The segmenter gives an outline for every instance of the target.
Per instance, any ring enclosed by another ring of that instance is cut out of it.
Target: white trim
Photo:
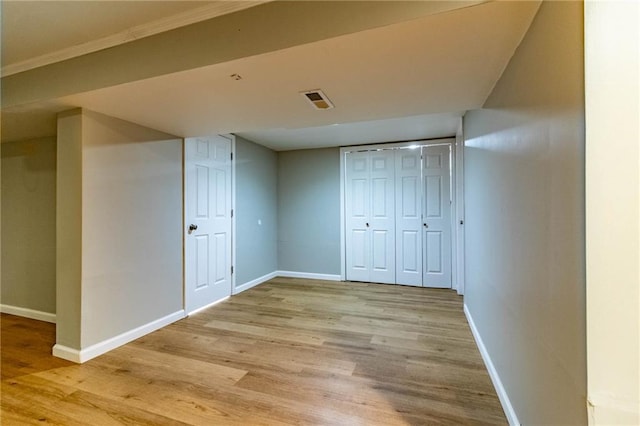
[[[179,320],[185,318],[185,310],[178,311],[116,336],[90,346],[81,350],[74,349],[63,345],[57,344],[53,346],[53,355],[57,357],[78,363],[83,363],[107,352],[130,342]]]
[[[455,211],[453,212],[455,233],[456,243],[456,249],[457,291],[459,295],[464,295],[465,287],[465,258],[464,254],[465,247],[464,234],[465,230],[464,223],[464,145],[463,122],[463,118],[461,118],[458,130],[456,134],[455,164],[456,190],[456,200]]]
[[[340,167],[340,248],[341,270],[340,278],[342,282],[346,280],[346,233],[345,224],[346,219],[345,212],[345,163],[345,152],[340,148],[340,161],[339,159]]]
[[[260,277],[243,284],[233,289],[233,296],[247,290],[258,285],[270,280],[278,276],[277,271],[275,271],[268,274],[264,275]]]
[[[513,426],[517,426],[521,425],[518,419],[515,411],[513,407],[496,369],[485,346],[472,318],[472,317],[470,312],[465,302],[463,309],[472,333],[491,379],[493,383],[509,424]]]
[[[450,196],[451,204],[450,218],[451,234],[451,288],[459,293],[458,278],[458,232],[456,224],[458,223],[457,216],[458,197],[457,168],[457,149],[458,135],[456,135],[455,141],[451,144],[450,153],[450,188],[451,192]]]
[[[81,358],[80,351],[60,344],[54,344],[52,351],[53,356],[77,363],[82,363]]]
[[[167,17],[133,27],[112,35],[69,47],[15,63],[4,66],[1,72],[3,77],[59,62],[116,46],[142,38],[157,34],[245,9],[264,3],[266,1],[252,1],[245,0],[241,1],[216,2]]]
[[[229,138],[231,141],[231,150],[233,158],[231,162],[231,206],[233,213],[231,220],[231,236],[232,240],[231,257],[231,265],[235,272],[231,275],[231,295],[235,294],[234,290],[236,289],[236,279],[237,271],[235,271],[235,267],[237,257],[236,248],[236,215],[236,165],[237,161],[236,144],[236,136],[233,134],[226,134],[222,136]]]
[[[290,271],[276,271],[278,277],[299,278],[319,280],[338,281],[342,281],[341,276],[336,274],[329,274],[313,273]]]
[[[186,272],[187,264],[187,256],[186,249],[187,247],[185,230],[187,225],[187,203],[186,196],[187,192],[186,181],[186,173],[187,163],[186,165],[187,149],[186,138],[182,138],[182,212],[182,224],[183,226],[182,231],[183,235],[182,240],[182,280],[183,278],[182,287],[182,307],[186,312],[187,296],[187,270]]]
[[[207,305],[198,308],[188,313],[187,316],[191,316],[216,305],[229,299],[232,296],[226,296]]]
[[[32,319],[37,320],[43,321],[56,324],[56,314],[25,308],[9,305],[4,304],[0,304],[0,312],[4,313]]]

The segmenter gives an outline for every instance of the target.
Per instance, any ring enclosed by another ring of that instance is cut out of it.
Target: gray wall
[[[277,154],[273,151],[237,136],[236,141],[236,205],[235,209],[236,221],[236,254],[235,269],[237,274],[236,279],[236,286],[240,286],[277,270],[277,182],[278,178],[277,159]]]
[[[2,188],[2,271],[1,304],[50,313],[56,313],[56,284],[55,280],[56,242],[56,138],[44,138],[35,140],[2,143]]]
[[[57,129],[56,224],[56,328],[56,343],[71,348],[80,349],[82,312],[81,300],[82,284],[82,167],[82,110],[76,109],[58,115]]]
[[[74,317],[58,317],[57,343],[76,349],[83,349],[181,310],[183,289],[182,244],[182,141],[169,135],[120,120],[80,109],[69,116],[60,116],[58,140],[58,194],[70,192],[70,200],[59,196],[59,212],[66,211],[58,220],[58,229],[65,228],[75,236],[67,244],[60,237],[58,243],[58,270],[70,272],[65,276],[58,274],[58,312],[62,311],[61,307],[82,313],[80,322]],[[76,177],[73,187],[69,180],[70,175]],[[78,260],[82,271],[78,277]],[[81,221],[73,220],[81,213]],[[81,192],[77,194],[79,183]]]
[[[304,150],[280,152],[278,156],[278,270],[339,275],[341,271],[340,263],[340,173],[339,148]]]
[[[465,151],[466,237],[466,287],[465,302],[517,414],[521,424],[586,424],[584,204],[584,136],[583,11],[581,2],[544,2],[531,27],[482,110],[467,113],[464,120]]]

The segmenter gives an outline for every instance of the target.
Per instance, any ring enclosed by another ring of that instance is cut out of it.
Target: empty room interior
[[[638,2],[465,0],[411,1],[33,1],[1,1],[1,415],[1,424],[396,425],[449,424],[640,425],[640,6]]]

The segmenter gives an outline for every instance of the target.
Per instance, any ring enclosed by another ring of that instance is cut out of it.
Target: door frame
[[[186,139],[194,137],[208,137],[200,135],[201,136],[189,136],[182,139],[182,227],[182,277],[183,281],[182,286],[182,306],[186,316],[187,315],[186,304],[187,291],[186,286],[187,282],[186,277],[186,246],[187,244],[184,230],[188,226],[186,209],[187,205],[186,198],[187,194],[186,181]],[[219,134],[214,136],[220,136],[231,141],[231,207],[232,211],[231,222],[231,265],[235,270],[236,251],[236,216],[235,212],[236,198],[236,137],[232,134]],[[236,294],[236,275],[235,271],[231,275],[231,295]],[[216,302],[201,309],[210,307],[229,298],[225,298]]]
[[[374,144],[340,147],[340,235],[341,281],[346,281],[346,230],[345,221],[346,217],[345,188],[345,154],[349,152],[368,151],[378,149],[396,149],[416,146],[441,145],[445,144],[451,146],[451,230],[452,287],[459,294],[464,294],[464,236],[463,232],[464,220],[463,202],[464,198],[463,185],[463,141],[461,127],[455,136],[444,138],[419,140],[402,142]]]

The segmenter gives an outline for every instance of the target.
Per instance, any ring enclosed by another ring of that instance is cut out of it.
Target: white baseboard
[[[338,274],[331,274],[309,273],[305,272],[285,271],[277,271],[276,274],[280,277],[299,278],[320,280],[337,281],[341,281],[341,276]]]
[[[520,426],[521,424],[518,419],[515,411],[505,389],[479,333],[476,327],[470,312],[466,304],[464,304],[464,312],[475,340],[494,386],[508,421],[511,426]]]
[[[23,317],[47,322],[56,324],[56,314],[39,311],[10,305],[0,304],[0,312],[4,313]]]
[[[274,278],[277,276],[277,271],[275,271],[270,273],[238,286],[233,290],[233,295],[240,293]]]
[[[63,345],[57,344],[53,346],[53,355],[77,363],[83,363],[116,348],[168,325],[185,317],[184,309],[176,312],[111,338],[90,346],[81,350],[74,349]]]
[[[233,290],[233,295],[235,295],[272,279],[278,277],[299,278],[320,280],[341,281],[340,275],[325,274],[301,272],[289,271],[282,271],[278,270],[270,273],[243,284],[237,287]]]
[[[77,363],[81,363],[81,355],[79,350],[75,349],[59,344],[54,344],[52,351],[52,355],[56,357],[60,358]]]

